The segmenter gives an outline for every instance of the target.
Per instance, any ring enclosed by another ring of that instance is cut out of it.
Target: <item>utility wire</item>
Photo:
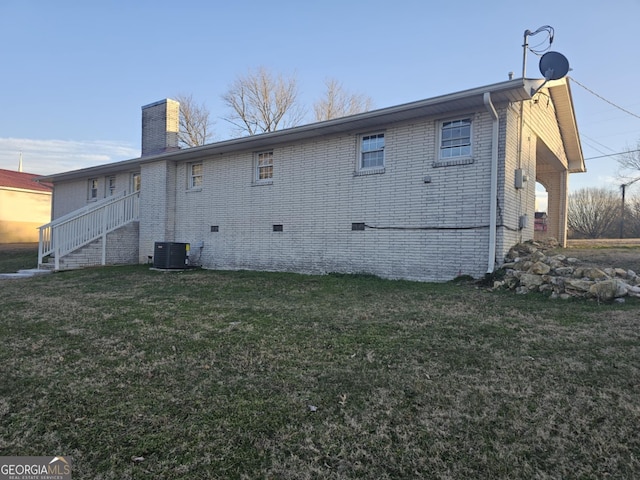
[[[616,108],[636,118],[640,119],[640,115],[638,115],[623,108],[613,102],[608,100],[595,92],[579,82],[573,77],[568,77],[575,83],[580,86],[588,92],[597,97]]]
[[[581,132],[580,137],[596,144],[610,151],[610,152],[614,152],[614,149],[611,148],[596,140]],[[601,151],[594,147],[591,148],[593,148],[603,155],[607,154],[603,151]]]
[[[628,153],[640,152],[640,149],[635,149],[633,150],[629,150],[622,152],[615,153],[604,155],[593,157],[587,158],[583,160],[589,160],[596,159],[621,155]]]
[[[583,142],[587,144],[589,147],[593,149],[598,153],[602,155],[606,155],[608,154],[599,148],[591,144],[591,140],[587,138],[582,134],[581,133],[581,138]]]

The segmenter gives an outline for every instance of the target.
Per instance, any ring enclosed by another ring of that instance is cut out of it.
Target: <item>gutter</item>
[[[491,99],[491,92],[485,92],[483,96],[484,103],[487,110],[493,119],[492,132],[491,166],[490,179],[490,210],[489,233],[489,248],[487,264],[487,273],[492,274],[495,268],[497,223],[497,214],[498,166],[498,150],[499,128],[499,118]]]

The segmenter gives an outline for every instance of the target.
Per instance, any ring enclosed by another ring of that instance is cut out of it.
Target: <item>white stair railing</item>
[[[55,255],[55,269],[59,270],[59,263],[61,257],[102,237],[103,242],[102,264],[106,264],[106,234],[139,218],[139,192],[129,193],[95,205],[90,209],[84,208],[66,215],[47,224],[39,227],[39,242],[38,265],[42,264],[43,258],[48,255]]]

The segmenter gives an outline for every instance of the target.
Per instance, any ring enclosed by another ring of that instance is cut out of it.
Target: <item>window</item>
[[[105,197],[113,196],[115,192],[116,188],[116,177],[114,176],[108,176],[110,177],[106,177],[105,188]]]
[[[439,158],[442,160],[471,156],[471,119],[466,119],[442,122],[441,128],[440,145],[439,147],[440,151]]]
[[[256,182],[268,182],[272,180],[273,176],[273,152],[272,151],[268,152],[261,152],[256,154]]]
[[[135,192],[140,191],[141,187],[141,174],[139,173],[133,173],[131,177],[132,187],[132,192]]]
[[[384,158],[385,138],[384,133],[380,133],[376,134],[362,135],[360,143],[360,155],[359,168],[360,170],[369,169],[379,169],[384,167]]]
[[[203,163],[198,163],[196,164],[189,164],[189,172],[188,189],[199,189],[202,187],[203,177]]]
[[[88,199],[91,200],[96,200],[98,197],[98,179],[93,178],[95,179],[89,179],[88,182]]]

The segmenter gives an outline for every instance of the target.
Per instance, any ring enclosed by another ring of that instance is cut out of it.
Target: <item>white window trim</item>
[[[111,175],[113,176],[109,176],[105,177],[105,198],[108,197],[114,196],[116,192],[116,175]]]
[[[273,150],[265,150],[265,151],[254,152],[253,167],[253,185],[269,185],[273,184],[274,164],[274,154]],[[259,166],[259,157],[265,154],[271,154],[271,164],[267,165]],[[260,169],[271,165],[271,177],[260,179]]]
[[[357,136],[357,149],[356,168],[354,174],[357,176],[385,173],[386,161],[386,147],[387,138],[386,131],[382,130],[364,133]],[[383,160],[381,166],[365,167],[363,165],[363,158],[362,143],[364,137],[378,136],[383,134],[385,143],[381,150],[383,153]]]
[[[137,172],[135,172],[131,174],[131,191],[132,193],[140,190],[141,188],[141,173]],[[136,188],[136,178],[138,178],[139,179],[138,184],[138,188]]]
[[[436,159],[433,165],[435,167],[449,166],[470,164],[474,162],[474,119],[472,115],[449,118],[438,121],[436,133],[437,137],[436,148]],[[442,135],[444,124],[446,123],[458,121],[462,121],[467,119],[470,123],[470,133],[469,137],[470,141],[470,153],[467,155],[463,155],[451,157],[441,157]]]
[[[204,178],[204,165],[201,161],[187,164],[187,190],[192,191],[202,191],[202,185]],[[193,167],[199,165],[201,168],[201,172],[198,176],[193,174]],[[200,185],[195,185],[194,182],[196,178],[200,178]]]

